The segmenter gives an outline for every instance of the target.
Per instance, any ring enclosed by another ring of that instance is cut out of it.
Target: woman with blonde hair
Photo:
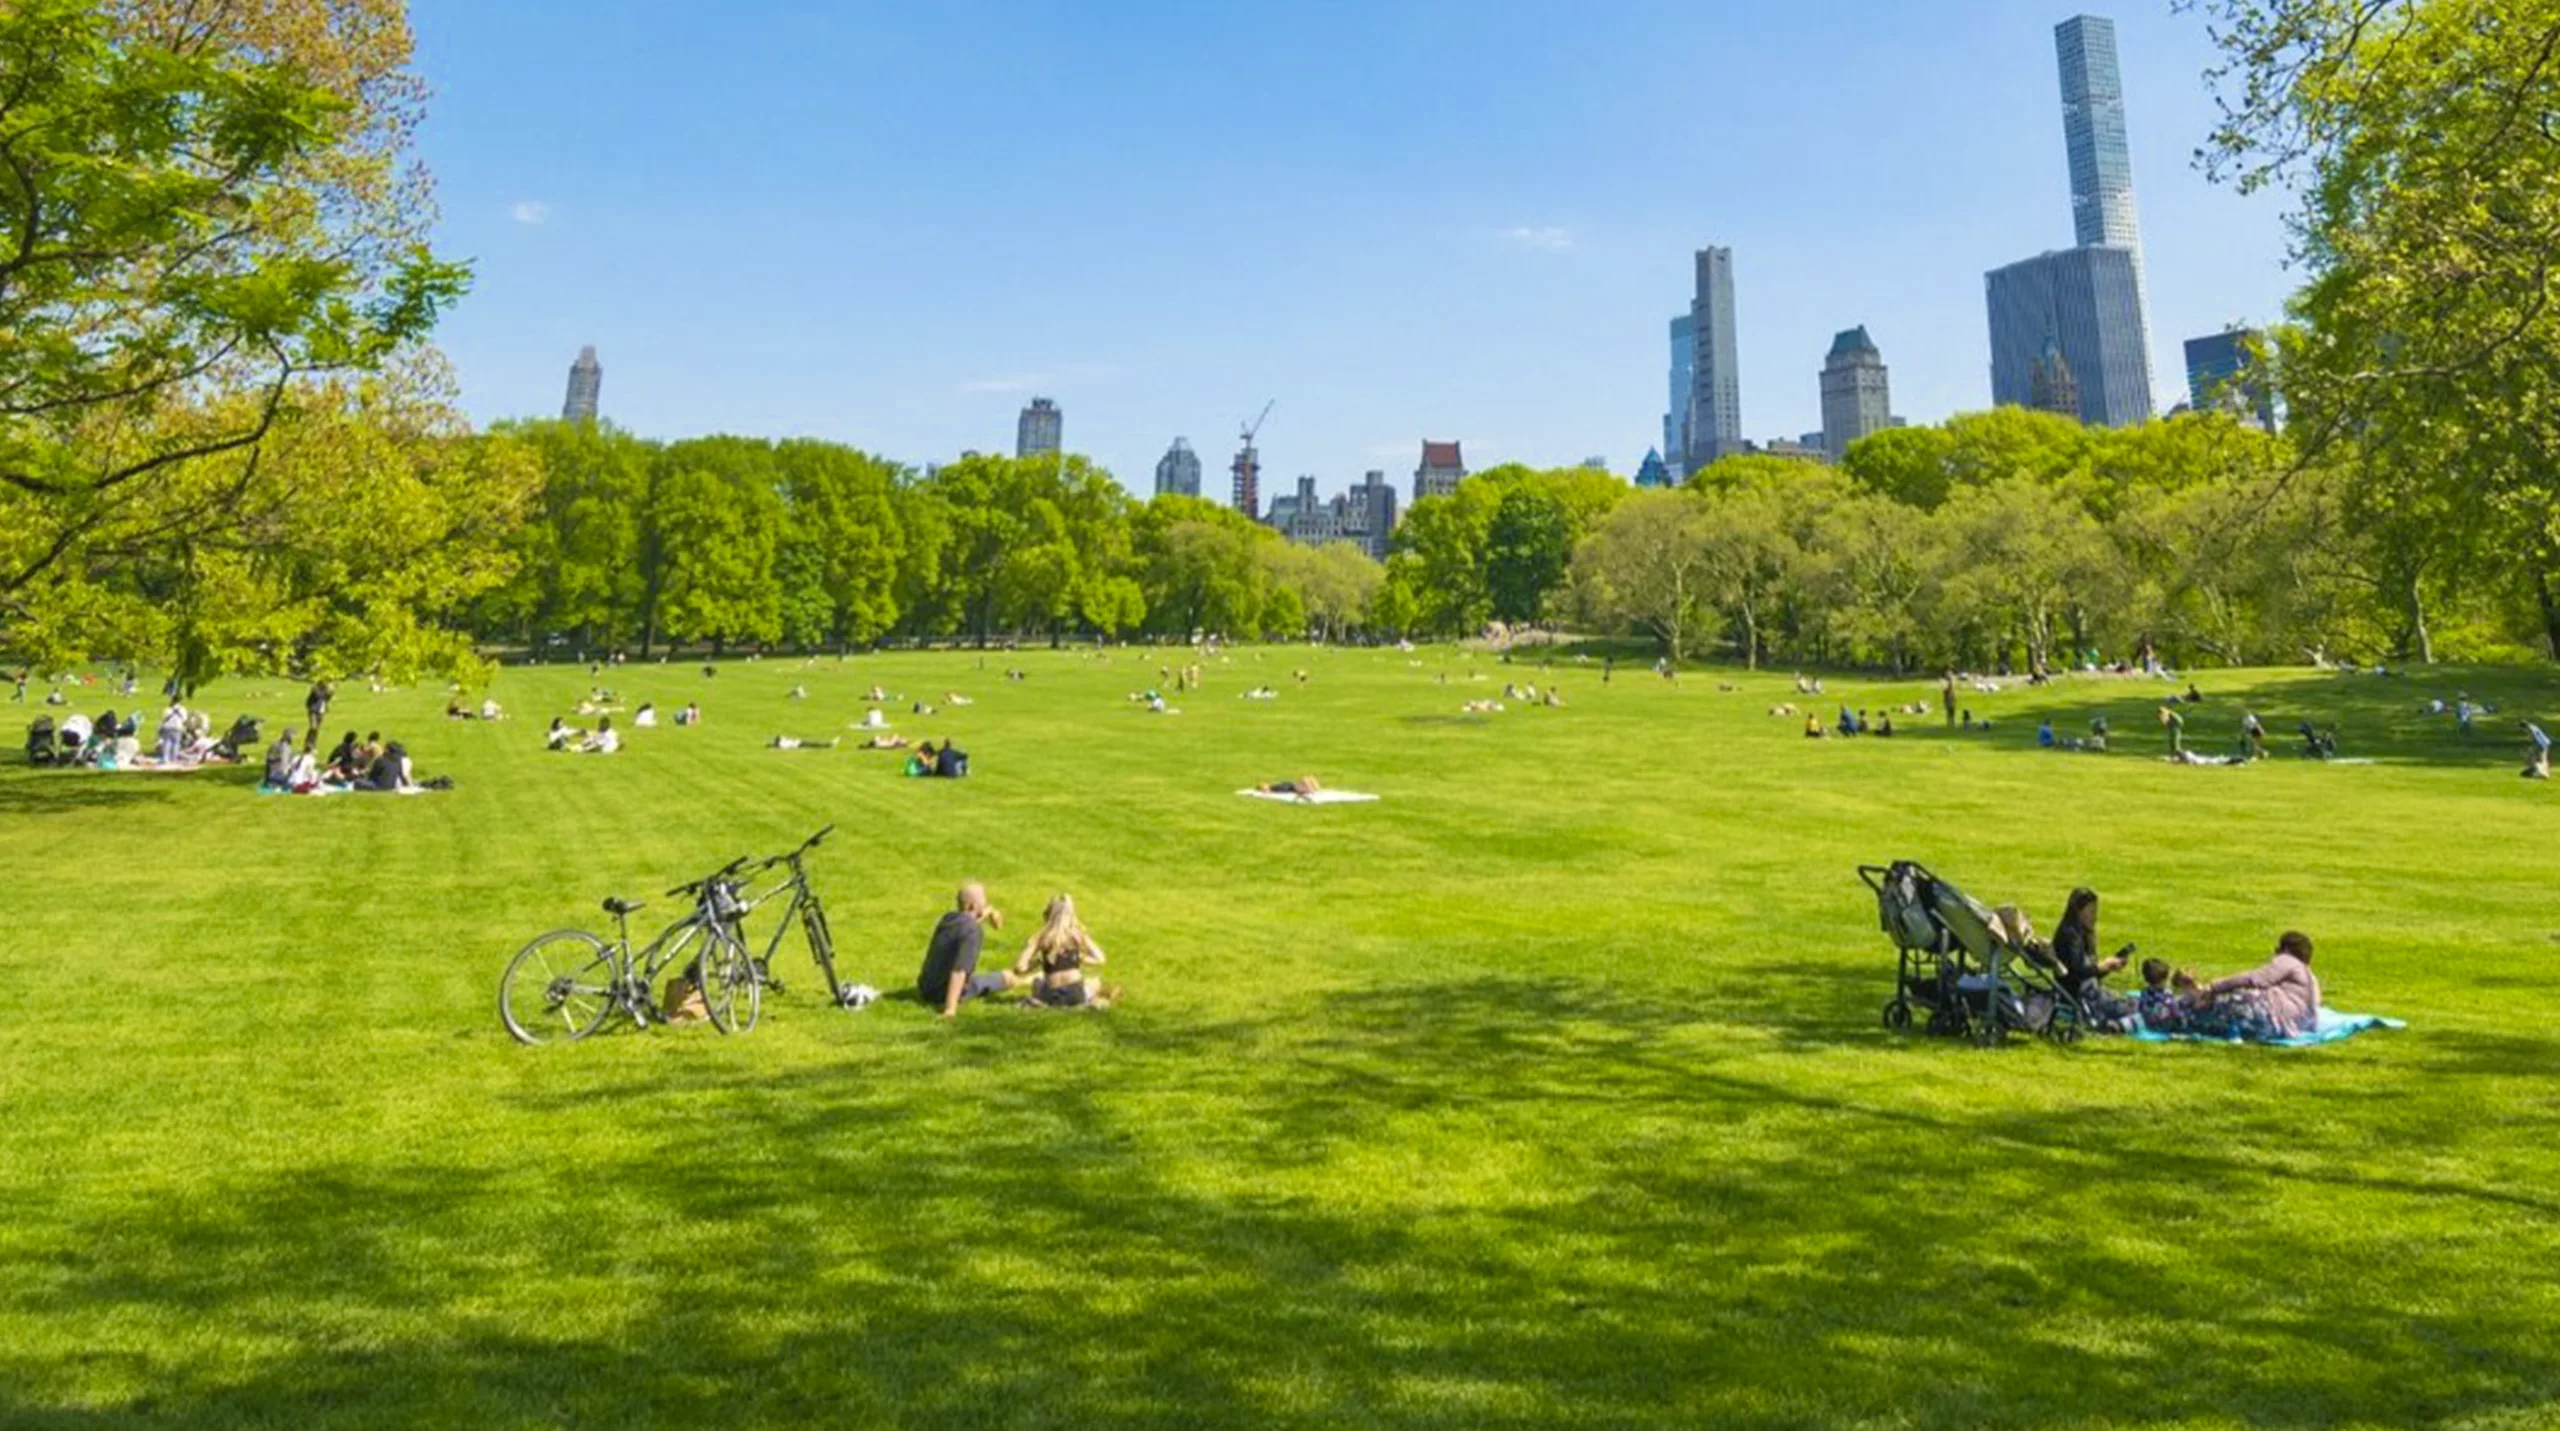
[[[1080,922],[1071,896],[1061,893],[1046,905],[1043,924],[1026,945],[1013,967],[1014,974],[1031,979],[1031,1001],[1040,1006],[1067,1008],[1105,1008],[1117,997],[1117,988],[1099,987],[1085,977],[1084,966],[1105,964],[1105,955]]]

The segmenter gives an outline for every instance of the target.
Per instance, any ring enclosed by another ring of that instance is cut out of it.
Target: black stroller
[[[2327,761],[2338,757],[2338,746],[2334,730],[2323,731],[2315,727],[2308,718],[2299,722],[2298,730],[2303,742],[2303,754],[2305,758]]]
[[[1898,949],[1896,993],[1882,1008],[1887,1029],[1906,1030],[1920,1013],[1926,1033],[1966,1038],[1987,1046],[2003,1042],[2013,1033],[2040,1034],[2057,1042],[2074,1042],[2083,1030],[2083,1010],[2054,981],[2049,953],[2013,935],[1993,912],[1915,862],[1901,860],[1889,866],[1862,866],[1858,874],[1876,895],[1881,927]]]
[[[48,766],[66,762],[67,758],[57,734],[56,724],[50,715],[38,715],[28,728],[25,745],[25,753],[30,765]]]
[[[261,721],[253,716],[244,714],[236,718],[226,734],[212,747],[211,756],[217,760],[236,762],[242,760],[246,752],[257,750],[261,744]]]

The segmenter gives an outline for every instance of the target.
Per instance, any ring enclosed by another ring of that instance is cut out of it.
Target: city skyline
[[[1271,465],[1342,481],[1409,457],[1417,433],[1463,435],[1476,462],[1566,466],[1597,450],[1628,474],[1662,427],[1664,299],[1702,243],[1732,247],[1743,270],[1737,360],[1754,373],[1740,436],[1804,432],[1819,425],[1817,368],[1826,337],[1854,318],[1892,337],[1896,406],[1922,423],[1991,403],[1979,282],[1995,264],[2061,242],[2070,175],[2055,160],[2054,28],[2074,7],[1993,2],[1949,16],[1850,2],[1831,17],[1703,15],[1641,0],[1566,28],[1530,9],[1459,27],[1443,7],[1397,1],[1307,27],[1239,13],[1040,24],[1043,63],[971,68],[1003,26],[962,13],[835,17],[749,0],[715,20],[644,11],[593,56],[576,43],[593,25],[575,2],[528,15],[476,0],[421,14],[420,73],[439,89],[422,144],[440,183],[444,239],[476,264],[477,286],[440,333],[476,421],[527,413],[561,350],[591,340],[618,353],[612,421],[651,437],[725,431],[834,437],[915,465],[985,449],[1033,390],[1078,409],[1074,446],[1142,493],[1170,432],[1218,432],[1278,394],[1286,415],[1262,441]],[[2198,76],[2213,54],[2193,16],[2118,14],[2123,83],[2142,128],[2131,169],[2143,196],[2144,275],[2155,333],[2199,333],[2277,318],[2286,293],[2280,203],[2215,190],[2185,163],[2215,117]],[[1592,89],[1636,55],[1684,44],[1728,53],[1734,82],[1710,95],[1611,91],[1601,105],[1507,110],[1462,123],[1369,97],[1369,76],[1448,56],[1534,84]],[[1047,121],[1058,94],[1108,92],[1121,75],[1171,73],[1181,93],[1214,88],[1200,64],[1231,36],[1247,37],[1278,98],[1219,105],[1176,135],[1117,101]],[[1255,173],[1255,220],[1194,243],[1135,220],[1137,195],[1242,169]],[[1034,196],[1053,216],[1035,229],[1001,221],[955,178],[1038,127],[1048,153]],[[857,36],[910,62],[882,88],[827,95],[803,60]],[[619,61],[693,43],[705,63],[674,105],[640,105]],[[663,152],[711,173],[671,227],[637,156]],[[1867,175],[1857,224],[1839,223],[1827,166],[1853,159]],[[673,242],[745,248],[757,262],[706,269]],[[1805,87],[1791,61],[1817,34],[1833,86]],[[570,150],[528,143],[555,109],[570,113]],[[1222,307],[1254,335],[1241,346],[1195,328]]]

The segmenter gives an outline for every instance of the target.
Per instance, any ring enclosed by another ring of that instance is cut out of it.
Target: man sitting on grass
[[[932,934],[917,981],[918,997],[945,1018],[955,1017],[962,1003],[1015,987],[1019,980],[1009,971],[981,974],[976,969],[983,945],[984,927],[1002,928],[1002,915],[991,906],[983,884],[973,880],[959,887],[955,909],[941,917]]]

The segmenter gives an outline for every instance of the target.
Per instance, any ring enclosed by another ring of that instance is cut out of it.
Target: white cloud
[[[1562,252],[1572,249],[1575,244],[1574,234],[1568,229],[1556,226],[1518,226],[1504,231],[1502,237],[1521,246],[1545,252]]]
[[[509,208],[510,217],[519,224],[538,226],[544,224],[550,216],[551,211],[548,205],[542,202],[528,199],[518,201]]]

